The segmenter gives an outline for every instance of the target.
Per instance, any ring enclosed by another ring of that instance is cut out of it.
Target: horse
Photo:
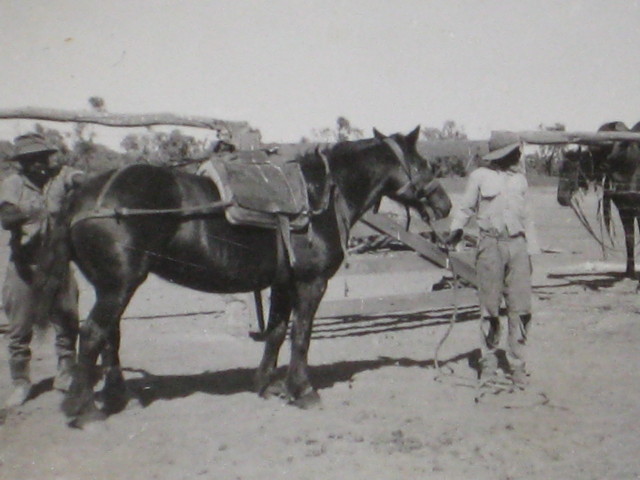
[[[561,167],[557,198],[560,205],[569,206],[573,195],[578,189],[586,189],[589,184],[603,184],[603,218],[608,232],[610,228],[611,214],[610,206],[612,201],[618,210],[625,237],[626,263],[625,277],[636,279],[635,264],[635,224],[640,225],[640,145],[636,142],[619,141],[602,144],[590,145],[585,149],[565,152],[565,158]],[[612,122],[601,125],[598,132],[629,131],[628,127],[622,122]],[[640,121],[634,125],[631,131],[640,133]]]
[[[171,213],[221,201],[220,192],[209,178],[158,166],[136,164],[89,179],[71,195],[47,236],[45,253],[39,264],[43,309],[55,291],[55,280],[74,262],[95,290],[96,300],[80,330],[78,357],[71,386],[62,403],[62,410],[75,426],[91,420],[100,420],[123,409],[128,401],[119,358],[120,318],[135,292],[150,273],[189,288],[212,293],[252,292],[271,287],[271,301],[263,355],[255,375],[255,388],[260,397],[279,395],[298,407],[305,408],[315,405],[321,398],[309,379],[307,360],[314,316],[330,279],[336,272],[344,259],[349,230],[360,217],[384,196],[413,209],[426,221],[444,218],[449,214],[452,202],[436,178],[429,162],[418,154],[416,144],[420,131],[418,127],[406,135],[398,133],[387,136],[374,129],[373,138],[341,142],[314,152],[300,153],[296,158],[306,183],[310,209],[308,226],[303,231],[291,231],[289,244],[294,260],[282,268],[282,241],[278,232],[271,229],[229,224],[222,213],[193,213],[187,216]],[[278,355],[287,333],[291,316],[290,359],[284,381],[275,379]],[[94,400],[97,360],[101,354],[102,362],[104,407],[99,410]],[[147,215],[93,216],[97,204],[117,212],[134,211],[151,213]]]

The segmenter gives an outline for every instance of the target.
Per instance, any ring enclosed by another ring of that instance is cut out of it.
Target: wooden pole
[[[502,132],[493,132],[498,134],[502,133],[508,135],[517,135],[520,141],[531,144],[542,145],[556,145],[571,144],[594,145],[619,141],[629,141],[640,142],[640,132],[624,131],[580,132],[582,131],[526,131],[514,132],[504,131]]]
[[[75,111],[56,109],[28,107],[11,109],[0,109],[0,119],[28,119],[61,122],[89,123],[112,127],[146,127],[158,125],[171,125],[200,128],[221,131],[228,131],[234,136],[235,132],[245,131],[250,129],[249,123],[242,121],[230,121],[198,116],[186,116],[169,113],[135,114],[121,114],[93,111]]]

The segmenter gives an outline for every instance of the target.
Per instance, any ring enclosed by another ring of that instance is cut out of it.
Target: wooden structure
[[[466,287],[457,289],[454,296],[452,289],[447,289],[417,294],[389,295],[366,298],[345,298],[337,300],[322,300],[317,316],[322,318],[362,316],[377,316],[385,314],[395,314],[427,311],[450,310],[454,305],[461,309],[477,306],[476,281],[475,269],[473,265],[473,254],[462,252],[452,252],[448,254],[426,238],[407,230],[383,214],[368,212],[361,218],[360,222],[377,232],[387,235],[399,241],[417,253],[421,259],[440,269],[448,269],[462,280]]]

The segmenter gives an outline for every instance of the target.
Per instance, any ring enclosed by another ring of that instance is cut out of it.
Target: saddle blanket
[[[269,160],[270,155],[260,151],[251,152],[236,152],[222,156],[213,157],[201,165],[198,174],[211,178],[220,192],[222,200],[231,204],[225,210],[226,220],[235,225],[248,225],[266,228],[277,228],[285,216],[290,228],[296,230],[304,228],[308,223],[308,215],[309,207],[306,184],[299,165],[294,162],[277,162]]]

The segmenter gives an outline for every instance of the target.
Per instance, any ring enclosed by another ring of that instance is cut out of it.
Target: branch
[[[147,127],[157,125],[173,125],[208,129],[219,131],[230,131],[233,137],[236,132],[250,130],[249,123],[241,121],[227,121],[207,117],[191,116],[184,116],[167,113],[143,114],[122,114],[88,111],[73,111],[43,108],[25,107],[13,109],[0,109],[0,119],[28,119],[63,122],[89,123],[113,127]]]

